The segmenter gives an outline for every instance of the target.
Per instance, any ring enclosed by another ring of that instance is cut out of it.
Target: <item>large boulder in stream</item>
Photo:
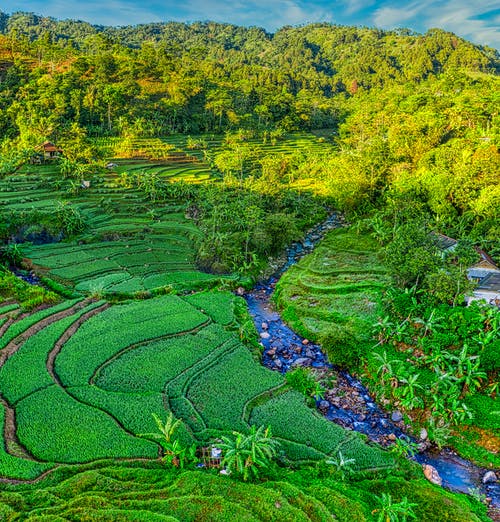
[[[439,474],[437,470],[432,466],[428,464],[423,464],[423,471],[424,475],[430,482],[439,486],[442,486],[442,479]]]
[[[497,477],[494,471],[489,471],[487,472],[486,472],[482,479],[483,484],[493,483],[497,482]]]

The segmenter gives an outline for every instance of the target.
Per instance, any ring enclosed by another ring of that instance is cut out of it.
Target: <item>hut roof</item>
[[[438,248],[444,252],[445,251],[456,246],[458,241],[454,239],[447,236],[443,234],[438,233],[434,233],[433,235],[435,239]]]
[[[45,152],[62,152],[62,149],[59,148],[51,142],[47,141],[46,141],[41,146]]]

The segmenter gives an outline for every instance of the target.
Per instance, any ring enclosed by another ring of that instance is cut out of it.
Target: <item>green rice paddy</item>
[[[0,369],[0,394],[4,407],[15,413],[14,429],[4,431],[4,452],[0,457],[0,476],[13,479],[33,478],[45,470],[58,465],[90,462],[105,458],[156,459],[160,447],[154,442],[143,438],[140,434],[154,431],[153,413],[165,418],[170,410],[183,421],[183,439],[200,443],[234,430],[246,431],[251,424],[271,424],[291,460],[312,460],[334,454],[342,446],[348,456],[355,458],[359,469],[384,468],[393,466],[392,456],[378,449],[367,446],[362,439],[320,417],[306,406],[303,397],[287,390],[282,376],[263,367],[239,339],[239,326],[234,310],[241,298],[219,291],[208,291],[187,296],[167,295],[143,301],[134,301],[110,306],[102,301],[69,301],[23,317],[19,316],[5,332],[7,357]],[[23,336],[28,328],[34,328],[32,336]]]
[[[82,188],[79,181],[62,178],[57,164],[27,165],[16,173],[0,180],[0,207],[3,211],[52,213],[61,202],[68,202],[81,213],[87,224],[86,230],[70,241],[66,240],[42,244],[23,244],[23,252],[33,270],[84,293],[128,295],[144,292],[150,293],[165,288],[177,290],[194,289],[216,284],[221,277],[200,272],[195,265],[196,244],[201,234],[193,221],[185,217],[186,204],[176,200],[152,201],[131,181],[135,176],[154,175],[156,179],[169,183],[181,182],[188,185],[216,183],[221,175],[211,166],[208,157],[226,148],[221,136],[200,136],[195,139],[206,144],[206,150],[189,148],[189,136],[175,135],[161,139],[153,138],[126,140],[119,138],[100,138],[95,140],[95,144],[114,166],[104,171],[88,175],[90,187]],[[245,144],[251,146],[257,155],[327,150],[330,146],[311,134],[294,134],[277,143],[263,142],[260,138],[246,140]]]
[[[327,351],[331,362],[352,367],[359,356],[373,345],[372,334],[373,326],[377,319],[378,304],[383,288],[389,283],[386,269],[378,258],[379,247],[375,240],[366,234],[358,234],[351,229],[342,228],[330,232],[312,254],[305,257],[285,273],[278,283],[274,297],[282,311],[282,317],[304,336],[312,340],[321,342]]]

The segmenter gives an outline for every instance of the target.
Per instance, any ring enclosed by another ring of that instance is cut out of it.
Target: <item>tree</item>
[[[248,434],[233,431],[231,436],[223,436],[222,441],[219,445],[223,452],[222,465],[226,467],[229,471],[242,477],[244,481],[257,478],[261,470],[269,468],[270,464],[277,453],[279,442],[272,438],[270,428],[252,426]]]
[[[182,424],[181,420],[175,418],[171,411],[164,423],[157,414],[152,414],[157,426],[159,433],[151,433],[141,434],[138,436],[159,440],[164,452],[163,461],[172,466],[183,468],[187,462],[191,461],[195,458],[196,446],[194,445],[188,447],[182,444],[176,434],[179,428]]]
[[[424,221],[420,218],[407,221],[395,228],[393,238],[386,247],[384,253],[386,261],[397,284],[402,287],[417,285],[422,285],[426,277],[440,269],[443,263],[437,247],[430,234],[430,230]]]
[[[346,476],[353,472],[353,467],[356,461],[354,458],[345,458],[341,451],[338,451],[337,456],[326,460],[326,464],[334,466],[336,473],[344,480]]]

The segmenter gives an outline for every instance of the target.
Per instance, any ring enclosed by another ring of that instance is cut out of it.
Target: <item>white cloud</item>
[[[326,9],[320,6],[321,2],[311,2],[299,0],[256,0],[221,4],[220,0],[185,0],[182,6],[182,10],[185,15],[183,19],[198,20],[203,20],[207,19],[245,25],[263,26],[270,30],[274,30],[284,25],[293,25],[311,22],[326,21],[332,21],[331,13]]]
[[[499,16],[481,17],[481,15],[499,8],[498,0],[481,0],[481,6],[470,0],[424,0],[417,2],[412,2],[404,6],[393,6],[392,3],[382,6],[374,11],[373,21],[378,27],[385,28],[408,26],[420,31],[424,31],[430,28],[441,28],[453,32],[478,44],[484,44],[500,48],[500,31]]]
[[[403,8],[387,7],[382,7],[376,10],[374,14],[373,19],[377,27],[389,29],[398,26],[404,25],[408,20],[412,20],[419,13],[421,4],[420,3],[416,3]]]
[[[147,7],[147,2],[141,4],[134,1],[124,0],[88,0],[84,2],[68,0],[47,0],[42,4],[40,1],[33,0],[29,1],[17,1],[14,6],[10,6],[5,10],[0,4],[0,9],[8,12],[21,11],[33,12],[45,16],[50,16],[59,19],[66,19],[66,18],[83,20],[92,23],[106,25],[126,25],[150,22],[159,21],[160,19],[153,9]]]
[[[342,4],[345,8],[345,15],[351,15],[357,13],[361,11],[364,11],[373,6],[376,2],[376,0],[342,0]]]

